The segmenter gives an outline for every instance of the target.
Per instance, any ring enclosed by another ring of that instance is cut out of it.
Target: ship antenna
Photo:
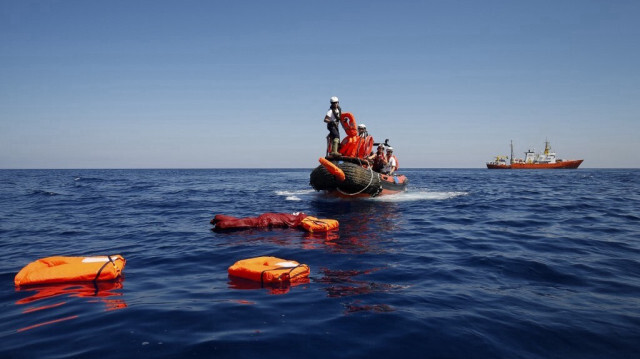
[[[510,144],[511,150],[510,164],[513,164],[514,163],[513,154],[513,142],[511,139],[511,146]]]

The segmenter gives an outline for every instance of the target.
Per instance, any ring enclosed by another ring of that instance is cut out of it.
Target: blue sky
[[[508,154],[511,139],[518,155],[530,147],[541,150],[547,137],[560,158],[585,159],[583,167],[640,167],[640,1],[541,0],[535,1],[58,1],[1,0],[0,5],[0,168],[146,168],[315,167],[325,148],[326,127],[322,121],[332,95],[340,98],[343,111],[352,112],[377,140],[389,138],[402,167],[449,168],[480,168],[497,154]]]

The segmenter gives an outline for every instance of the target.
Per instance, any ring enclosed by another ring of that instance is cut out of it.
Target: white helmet
[[[338,103],[339,101],[338,97],[334,96],[330,98],[330,102],[333,103]]]
[[[393,147],[389,147],[391,146],[387,147],[387,151],[392,152],[393,152]]]
[[[358,128],[365,129],[366,129],[366,125],[362,123],[363,124],[359,124],[358,127]]]

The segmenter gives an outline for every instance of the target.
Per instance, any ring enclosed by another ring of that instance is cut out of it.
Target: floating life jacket
[[[108,256],[82,257],[72,257],[56,256],[39,259],[22,268],[15,277],[14,282],[16,286],[35,284],[58,283],[80,281],[96,281],[113,280],[119,278],[126,263],[125,259],[120,255],[112,255]]]
[[[266,283],[278,283],[287,282],[292,283],[306,280],[310,273],[310,268],[305,264],[301,264],[292,260],[287,260],[269,256],[262,256],[238,261],[228,268],[228,275],[250,280],[261,283],[263,285]]]
[[[250,217],[238,218],[230,216],[218,214],[209,222],[215,226],[214,230],[218,231],[257,228],[302,228],[309,231],[312,228],[316,231],[319,231],[321,227],[306,227],[303,224],[303,220],[309,216],[303,213],[295,213],[291,214],[283,213],[264,213],[257,217]],[[337,221],[326,219],[315,219],[318,221],[336,222],[335,228],[337,228]],[[333,223],[327,226],[333,229]]]
[[[280,228],[295,227],[299,226],[301,222],[307,215],[303,213],[296,213],[292,214],[282,213],[264,213],[257,217],[250,217],[238,218],[231,216],[218,214],[211,220],[211,224],[214,224],[216,229],[222,230],[227,229],[269,228]]]
[[[320,219],[310,216],[308,216],[303,220],[301,224],[303,228],[309,232],[327,232],[333,230],[338,229],[339,225],[339,221],[332,219]]]

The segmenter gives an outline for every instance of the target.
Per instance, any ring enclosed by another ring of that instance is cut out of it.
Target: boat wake
[[[407,202],[416,201],[439,200],[445,200],[457,197],[468,195],[468,192],[432,192],[424,190],[420,190],[416,191],[409,191],[396,194],[377,197],[369,199],[369,200],[385,202]]]
[[[285,199],[289,201],[302,201],[304,197],[305,198],[310,198],[314,197],[317,192],[313,189],[310,189],[306,190],[283,191],[275,191],[276,195],[286,197]]]
[[[407,202],[416,201],[439,200],[445,200],[468,195],[468,192],[433,192],[425,190],[419,190],[415,191],[409,191],[396,194],[382,196],[370,198],[358,198],[357,200],[386,202]],[[285,197],[285,200],[290,201],[301,201],[309,199],[313,199],[324,198],[328,200],[339,200],[339,199],[327,196],[323,193],[312,190],[275,191],[276,195]]]

